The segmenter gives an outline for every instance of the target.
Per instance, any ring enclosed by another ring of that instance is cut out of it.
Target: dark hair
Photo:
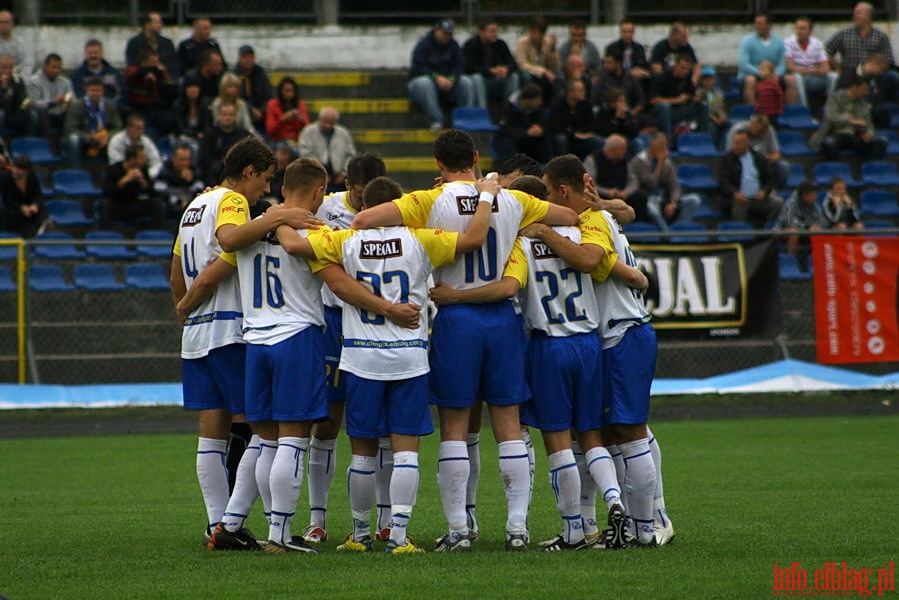
[[[758,12],[760,13],[756,13],[754,19],[761,17],[765,19],[766,23],[771,24],[772,20],[770,14],[765,12]]]
[[[144,151],[144,148],[142,144],[135,144],[126,146],[124,153],[124,160],[127,161],[132,160],[136,158],[140,152]]]
[[[578,157],[572,154],[569,154],[556,157],[549,161],[544,168],[543,174],[553,187],[557,187],[561,185],[567,185],[576,192],[583,192],[584,188],[583,176],[586,172],[584,165]]]
[[[519,99],[527,100],[528,99],[542,98],[542,91],[539,85],[533,82],[529,82],[522,86],[519,96]]]
[[[450,129],[439,134],[434,143],[433,154],[435,159],[441,162],[449,172],[461,172],[471,169],[474,165],[475,143],[470,134],[462,130],[456,129]]]
[[[144,118],[140,113],[132,112],[126,119],[126,127],[136,124],[137,122],[146,123]]]
[[[496,19],[492,17],[487,16],[483,16],[478,19],[477,27],[479,31],[483,31],[489,26],[493,24],[498,24]]]
[[[534,17],[529,20],[528,27],[529,30],[538,30],[544,35],[548,28],[548,21],[543,17]]]
[[[861,85],[867,85],[868,82],[866,78],[853,72],[848,78],[847,87],[853,87]]]
[[[149,11],[142,14],[139,18],[139,25],[143,28],[147,24],[151,22],[151,15],[158,14],[156,11]]]
[[[363,207],[369,208],[392,201],[399,198],[403,195],[403,191],[401,187],[398,183],[386,176],[380,176],[371,180],[365,187],[363,193]]]
[[[45,58],[43,62],[44,66],[48,64],[52,61],[57,61],[61,63],[62,59],[60,55],[56,53],[49,53]]]
[[[193,149],[191,145],[185,142],[178,142],[172,149],[172,155],[179,151],[184,150],[188,150],[193,156]]]
[[[32,162],[30,158],[26,154],[22,154],[15,157],[12,162],[12,165],[22,170],[30,171],[32,168]]]
[[[538,161],[527,155],[519,153],[504,161],[497,169],[497,173],[501,175],[506,175],[518,170],[523,175],[531,175],[539,178],[541,174],[541,167]]]
[[[234,144],[227,152],[224,159],[224,167],[222,173],[222,179],[231,179],[238,180],[242,178],[244,169],[252,165],[257,172],[264,172],[276,165],[276,158],[269,146],[254,136],[247,136]]]
[[[605,55],[606,58],[611,58],[615,60],[615,61],[619,63],[623,62],[623,55],[620,49],[615,47],[611,47],[606,50]]]
[[[574,19],[569,23],[569,28],[574,29],[587,29],[587,22],[582,19]]]
[[[297,108],[300,98],[299,87],[293,78],[288,76],[284,76],[277,85],[276,96],[283,111],[289,110]],[[282,96],[282,89],[288,85],[292,85],[295,92],[295,96],[291,104],[287,104],[285,100]]]
[[[102,48],[103,46],[102,42],[99,39],[95,38],[90,38],[85,42],[84,47],[85,48],[91,47],[93,46],[97,46]]]
[[[351,185],[360,184],[364,186],[377,177],[381,177],[386,175],[386,166],[381,157],[374,153],[368,152],[354,157],[348,162],[346,172],[347,174],[346,179]]]
[[[694,59],[689,55],[685,53],[676,53],[674,63],[676,64],[683,61],[688,63],[691,65],[695,64]]]
[[[798,196],[802,196],[811,193],[817,192],[817,186],[813,183],[809,181],[805,181],[797,186],[796,191]]]
[[[297,191],[295,190],[307,191],[319,186],[327,186],[328,174],[324,166],[317,160],[313,158],[300,158],[292,162],[286,167],[283,180],[283,185],[286,190]]]
[[[836,184],[841,183],[846,184],[845,180],[841,177],[834,177],[829,180],[828,184],[828,188],[833,188]]]
[[[543,182],[539,177],[532,175],[522,175],[511,182],[508,186],[508,190],[518,190],[542,200],[546,200],[548,193],[546,187]]]
[[[615,87],[611,87],[606,89],[604,96],[604,99],[606,103],[610,104],[617,101],[620,98],[625,96],[625,92],[620,88]]]
[[[103,81],[98,77],[94,76],[90,76],[85,79],[84,85],[85,89],[89,87],[96,86],[105,87]]]
[[[795,22],[802,21],[807,22],[811,30],[814,28],[814,23],[810,16],[802,15],[795,19]]]
[[[221,53],[217,49],[209,47],[205,49],[201,54],[200,58],[199,63],[202,66],[208,65],[211,61],[212,55],[218,55],[221,59]]]

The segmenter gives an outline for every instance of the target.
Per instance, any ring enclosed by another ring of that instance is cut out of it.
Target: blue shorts
[[[193,359],[182,359],[182,383],[184,407],[191,410],[227,409],[231,414],[245,414],[244,404],[246,344],[231,344],[211,350],[205,357]]]
[[[348,372],[343,372],[347,388],[346,405],[346,427],[348,435],[358,438],[372,439],[385,436],[392,433],[414,436],[428,435],[434,432],[428,400],[428,373],[414,378],[389,381],[372,380],[360,377]]]
[[[323,354],[323,335],[321,327],[311,326],[274,345],[247,344],[246,377],[246,416],[248,422],[271,421],[283,422],[322,421],[329,416]]]
[[[648,423],[651,387],[656,361],[656,337],[652,326],[647,323],[628,328],[620,343],[614,347],[603,350],[604,384],[603,425],[619,424],[636,425]]]
[[[565,337],[550,337],[538,332],[533,332],[528,345],[526,366],[532,398],[522,407],[522,422],[543,431],[562,431],[573,427],[578,431],[598,430],[601,424],[602,396],[601,340],[596,332],[583,333]]]
[[[510,301],[487,304],[461,304],[444,306],[439,309],[433,324],[430,360],[430,394],[432,403],[441,406],[465,408],[472,406],[480,399],[494,405],[517,405],[527,400],[529,396],[524,371],[526,340],[522,316],[516,314]]]
[[[326,328],[324,335],[324,346],[325,368],[328,390],[329,402],[345,402],[345,384],[339,370],[339,365],[342,346],[342,309],[334,307],[324,306],[324,313]]]

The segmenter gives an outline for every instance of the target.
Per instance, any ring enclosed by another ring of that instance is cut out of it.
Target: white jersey
[[[321,293],[322,283],[312,272],[307,261],[289,254],[281,246],[275,233],[271,231],[264,239],[236,252],[242,305],[244,309],[243,329],[244,339],[247,343],[263,345],[274,345],[311,326],[325,326]],[[300,236],[307,237],[308,230],[297,230]]]
[[[545,218],[549,204],[522,192],[501,190],[496,197],[485,244],[479,249],[459,257],[455,263],[436,269],[434,273],[434,280],[438,283],[444,283],[456,289],[473,289],[501,279],[504,266],[510,255],[519,229]],[[405,225],[460,232],[465,232],[478,205],[479,194],[473,182],[456,181],[437,188],[405,195],[394,202],[399,206]]]
[[[526,324],[529,329],[541,331],[552,337],[564,337],[580,333],[594,332],[599,325],[596,299],[590,276],[573,268],[560,258],[542,241],[530,238],[521,238],[513,253],[506,270],[506,275],[514,268],[521,272],[522,267],[514,264],[518,262],[518,248],[522,254],[526,271],[526,285],[519,295]],[[579,245],[581,239],[581,229],[575,226],[552,227],[560,235]]]
[[[600,315],[600,330],[603,348],[607,349],[617,345],[630,327],[648,322],[651,317],[646,311],[642,292],[628,286],[619,280],[610,276],[603,282],[594,281],[594,287]],[[631,266],[636,267],[637,263],[628,242],[619,225],[612,215],[606,211],[601,211],[609,226],[612,240],[620,260]]]
[[[458,233],[430,230],[413,230],[407,227],[388,227],[361,231],[351,230],[316,233],[309,238],[319,261],[343,265],[348,274],[361,282],[375,294],[393,303],[409,302],[422,307],[419,329],[413,330],[397,326],[382,316],[366,312],[348,304],[343,307],[343,344],[339,368],[365,379],[388,381],[412,378],[428,373],[428,324],[426,308],[428,300],[428,277],[435,267],[454,260]]]
[[[357,213],[356,209],[349,203],[349,190],[332,194],[325,198],[316,214],[317,217],[321,219],[333,230],[351,229],[353,221]],[[322,286],[322,295],[325,306],[341,308],[344,303],[326,286]]]
[[[195,198],[184,211],[179,227],[178,237],[174,249],[174,254],[179,256],[186,286],[189,290],[194,281],[202,271],[220,256],[236,267],[235,255],[223,252],[215,235],[222,216],[233,212],[246,210],[246,202],[243,196],[227,188],[217,188]],[[242,314],[237,274],[233,273],[219,284],[217,290],[194,310],[186,321],[182,334],[182,358],[194,359],[206,356],[210,350],[234,343],[244,343],[241,331]]]

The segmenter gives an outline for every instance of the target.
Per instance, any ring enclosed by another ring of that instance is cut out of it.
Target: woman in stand
[[[299,96],[297,84],[291,77],[284,77],[278,85],[276,97],[271,99],[267,104],[265,117],[266,133],[272,142],[286,142],[296,149],[299,134],[309,121],[307,109],[305,103]]]

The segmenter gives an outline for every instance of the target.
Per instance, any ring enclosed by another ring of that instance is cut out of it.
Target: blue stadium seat
[[[878,109],[888,112],[890,116],[890,120],[889,127],[894,128],[899,127],[899,106],[893,102],[879,102],[877,105]]]
[[[832,178],[839,177],[845,180],[848,187],[860,187],[862,182],[855,179],[852,175],[849,165],[845,163],[837,161],[823,161],[815,164],[814,169],[814,181],[817,186],[827,186]]]
[[[0,292],[13,292],[17,290],[17,286],[12,277],[10,269],[5,266],[0,266]]]
[[[722,218],[722,214],[716,210],[712,208],[708,197],[704,194],[697,194],[701,200],[701,204],[691,218],[696,221],[714,220],[718,220]]]
[[[162,266],[156,263],[134,263],[126,266],[125,271],[125,283],[128,287],[146,290],[170,290],[170,284]]]
[[[73,244],[56,245],[35,244],[34,249],[34,255],[37,257],[54,260],[80,260],[85,258],[85,253]],[[49,241],[70,240],[74,239],[72,235],[66,232],[58,231],[49,231],[36,236],[35,241]]]
[[[136,253],[129,248],[123,245],[87,245],[86,250],[88,255],[96,258],[109,260],[122,259],[132,259],[136,257]],[[120,233],[115,231],[101,230],[94,230],[85,235],[85,240],[123,240],[124,236]]]
[[[60,163],[62,159],[57,155],[53,153],[49,140],[43,138],[23,136],[13,139],[10,144],[10,152],[14,158],[23,155],[28,156],[32,163],[36,165],[51,165]]]
[[[811,278],[811,273],[801,271],[797,260],[795,256],[790,254],[782,253],[778,255],[779,263],[779,277],[783,280],[805,280]]]
[[[135,236],[135,240],[158,241],[165,241],[168,245],[141,245],[137,246],[137,253],[140,255],[155,258],[167,258],[172,256],[172,248],[175,237],[171,232],[160,230],[144,230],[139,232]]]
[[[799,104],[788,104],[784,106],[784,112],[777,120],[777,126],[795,129],[817,129],[819,124],[812,116],[809,107]]]
[[[94,221],[86,216],[82,205],[79,201],[68,199],[55,199],[44,202],[51,220],[55,224],[62,227],[85,227],[93,225]]]
[[[720,156],[721,154],[714,145],[711,136],[706,133],[683,133],[677,137],[678,153],[683,156],[699,158],[711,158]]]
[[[884,218],[895,218],[899,217],[899,206],[896,201],[896,195],[892,192],[881,190],[869,190],[862,191],[860,198],[860,209],[863,215]]]
[[[661,230],[654,224],[643,222],[637,222],[635,221],[623,227],[623,231],[626,235],[631,243],[636,244],[660,243],[660,239],[658,235],[648,235],[653,233],[658,234]],[[631,234],[637,234],[635,237]]]
[[[486,109],[479,107],[457,107],[452,110],[452,123],[454,128],[461,129],[467,131],[478,131],[491,132],[496,130],[497,126],[491,121],[489,113]]]
[[[172,155],[173,146],[172,145],[171,138],[167,135],[156,138],[155,144],[162,160],[164,162],[170,159]]]
[[[0,245],[0,260],[15,260],[17,257],[17,247],[14,245]],[[21,240],[22,238],[17,234],[9,232],[0,232],[0,239],[9,240]]]
[[[702,224],[691,222],[676,222],[670,226],[669,231],[674,232],[703,232],[703,235],[685,236],[673,236],[669,238],[669,242],[681,244],[704,243],[709,242],[709,236],[704,234],[708,231]]]
[[[730,81],[730,85],[729,90],[725,91],[723,95],[725,99],[730,100],[736,100],[742,98],[742,83],[738,77],[735,74]]]
[[[748,104],[738,104],[730,108],[729,115],[730,120],[736,122],[750,119],[754,111],[754,105]]]
[[[896,230],[896,223],[885,219],[864,219],[863,221],[865,230],[888,229]],[[894,231],[893,233],[887,233],[867,234],[877,237],[893,237],[897,235]]]
[[[797,162],[789,162],[789,170],[786,184],[790,188],[794,188],[806,180],[806,174],[804,166]]]
[[[899,155],[899,137],[893,130],[876,130],[875,134],[885,138],[888,144],[886,150],[886,154],[890,156]]]
[[[694,190],[710,190],[719,188],[717,181],[713,177],[711,169],[708,165],[700,164],[682,164],[676,168],[678,181],[682,187]]]
[[[30,267],[28,271],[28,275],[29,285],[32,290],[38,292],[63,291],[70,291],[75,289],[73,285],[64,280],[62,269],[58,266],[54,265],[35,264]]]
[[[899,171],[894,163],[886,161],[880,161],[873,160],[862,163],[861,168],[861,173],[862,182],[867,186],[899,186]]]
[[[808,146],[805,135],[795,131],[777,131],[777,138],[780,148],[781,152],[784,156],[813,156],[818,154]]]
[[[115,291],[125,289],[125,285],[117,280],[111,266],[107,264],[80,264],[75,266],[74,271],[74,280],[77,288],[92,291]]]
[[[70,196],[98,196],[102,195],[102,190],[94,186],[89,172],[82,169],[60,169],[55,171],[52,176],[53,188],[55,193]]]
[[[749,223],[742,221],[724,221],[719,223],[716,228],[718,232],[717,239],[720,242],[727,242],[750,241],[753,239],[753,235],[744,233],[753,229]]]

